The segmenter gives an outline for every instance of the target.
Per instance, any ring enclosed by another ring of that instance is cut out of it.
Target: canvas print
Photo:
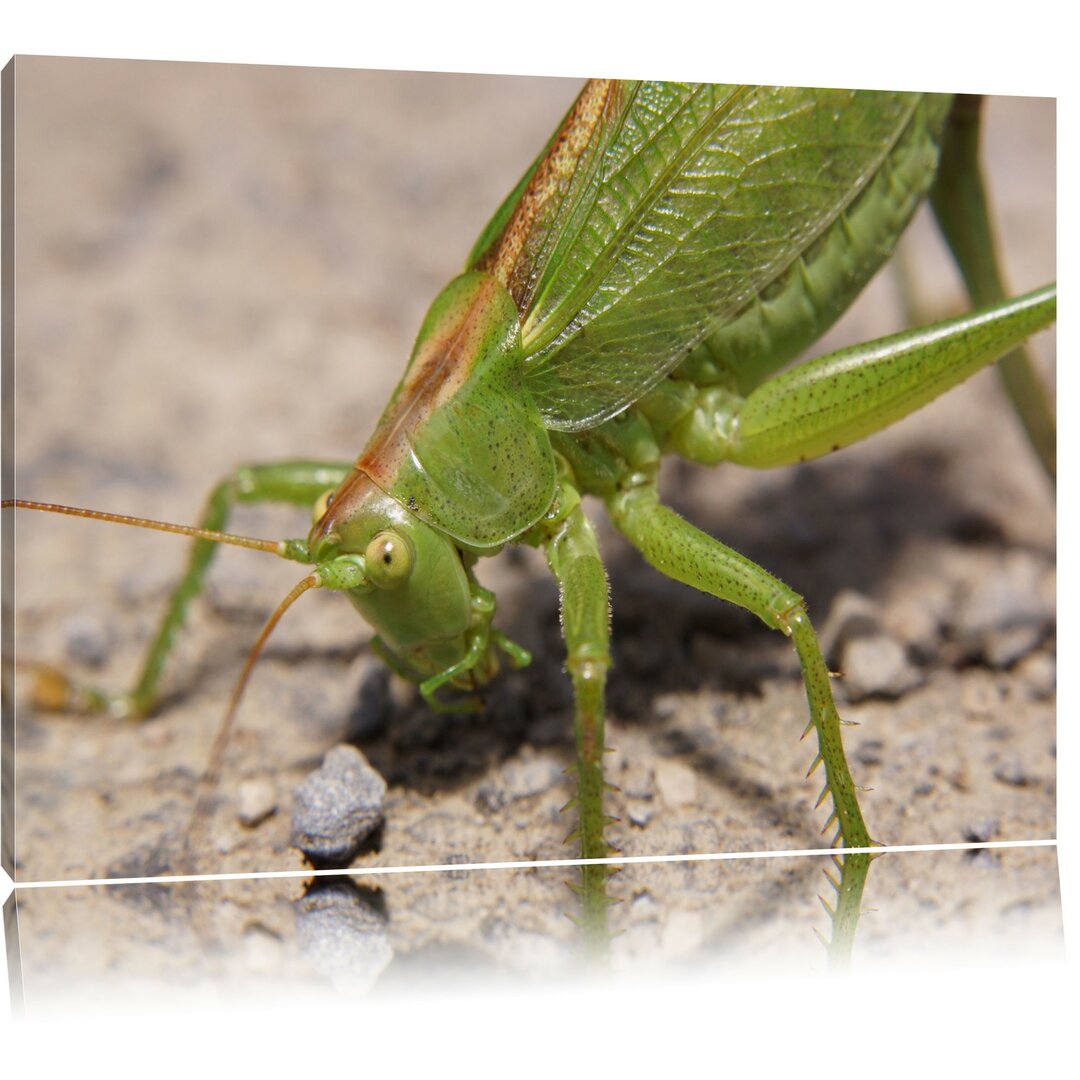
[[[924,934],[927,920],[1054,943],[1061,928],[1054,849],[870,860],[869,847],[1055,837],[1053,334],[1055,311],[1055,102],[865,91],[22,58],[15,60],[16,330],[4,499],[16,546],[5,591],[15,630],[5,665],[7,730],[15,739],[11,860],[15,882],[159,878],[94,897],[101,926],[177,927],[197,967],[209,941],[244,950],[256,925],[285,971],[313,926],[378,928],[380,963],[452,945],[512,966],[591,956],[628,964],[648,955],[781,956],[795,940],[826,966]],[[22,896],[26,941],[70,923],[76,889]],[[168,885],[173,876],[286,871],[278,883]],[[693,859],[763,853],[820,853],[754,864]],[[361,872],[328,884],[311,869]],[[634,865],[637,857],[682,857],[682,864]]]

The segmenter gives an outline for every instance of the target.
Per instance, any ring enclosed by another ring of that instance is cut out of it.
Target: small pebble
[[[989,665],[999,668],[1009,666],[1035,647],[1053,620],[1052,601],[1045,596],[1042,587],[1044,564],[1036,556],[1023,552],[1013,552],[987,573],[983,573],[971,581],[956,610],[953,633],[969,655],[983,657]]]
[[[1040,642],[1043,632],[1043,625],[1019,625],[989,632],[984,639],[982,649],[984,657],[989,666],[998,669],[1005,669],[1031,652]]]
[[[475,804],[482,813],[489,814],[495,814],[505,809],[509,802],[509,795],[504,789],[493,784],[484,784],[478,789],[476,797]]]
[[[388,932],[387,919],[375,902],[349,882],[332,881],[310,892],[296,903],[296,939],[302,954],[315,971],[329,979],[338,990],[355,993],[366,993],[390,963],[394,955]]]
[[[104,616],[95,614],[81,614],[66,620],[64,627],[65,650],[69,658],[92,667],[101,667],[107,660],[112,648],[112,636],[108,622]]]
[[[932,577],[921,574],[905,584],[902,592],[890,599],[883,616],[883,627],[885,631],[905,644],[916,657],[929,659],[937,656],[940,650],[943,627],[949,622],[954,602],[955,584],[947,576],[941,577],[935,573]],[[939,565],[935,559],[933,565]]]
[[[491,780],[480,786],[476,798],[476,805],[482,812],[490,814],[500,812],[513,801],[526,798],[546,792],[560,782],[564,769],[560,762],[544,755],[509,762],[498,771]]]
[[[660,720],[667,720],[677,715],[680,707],[680,699],[678,695],[673,693],[663,693],[655,696],[652,703],[652,709],[656,718]]]
[[[876,766],[882,763],[882,754],[884,750],[884,741],[877,739],[869,739],[860,744],[854,755],[858,763],[868,766]]]
[[[828,663],[836,665],[844,645],[855,638],[879,633],[881,625],[880,607],[871,599],[853,589],[845,589],[838,593],[833,601],[819,634],[819,641],[822,653]]]
[[[964,827],[962,831],[964,843],[987,843],[994,839],[1000,830],[1000,821],[996,819],[985,819],[977,823],[971,823]]]
[[[1018,758],[1002,765],[995,769],[993,775],[995,779],[1010,786],[1021,787],[1026,786],[1033,781]]]
[[[1054,656],[1045,652],[1034,652],[1023,660],[1016,672],[1032,697],[1037,700],[1045,699],[1052,696],[1056,688],[1056,664]]]
[[[559,782],[563,769],[559,762],[551,758],[537,757],[527,760],[510,762],[502,769],[502,778],[507,792],[512,799],[521,799],[545,792]]]
[[[684,805],[696,805],[698,797],[697,777],[691,768],[677,761],[663,761],[656,768],[656,783],[658,791],[667,805],[673,808]]]
[[[872,696],[895,698],[920,685],[923,680],[921,673],[908,661],[905,649],[897,640],[882,634],[852,639],[844,647],[841,667],[845,677],[844,684],[849,700],[855,701]]]
[[[344,864],[354,855],[364,841],[384,821],[383,804],[387,787],[383,778],[373,769],[359,750],[349,745],[341,745],[334,748],[327,754],[320,769],[312,773],[295,789],[292,822],[292,844],[314,860]]]
[[[655,916],[662,912],[662,908],[650,891],[645,890],[633,896],[630,903],[631,910],[636,918]]]
[[[245,781],[239,785],[237,796],[237,816],[241,823],[250,828],[254,828],[277,810],[277,795],[273,783],[267,778],[260,777]]]

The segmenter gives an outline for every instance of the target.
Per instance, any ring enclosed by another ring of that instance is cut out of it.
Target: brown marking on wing
[[[369,476],[386,491],[390,490],[400,465],[411,452],[413,433],[432,413],[459,391],[471,374],[475,362],[482,352],[481,345],[490,328],[490,321],[486,316],[489,305],[502,286],[490,276],[471,294],[469,303],[462,303],[460,311],[442,321],[440,333],[428,337],[420,344],[391,410],[386,413],[356,464],[356,468]]]
[[[596,129],[613,99],[617,85],[616,80],[589,80],[521,196],[497,244],[489,250],[477,268],[488,271],[510,291],[520,312],[523,302],[523,291],[528,283],[524,277],[514,281],[514,271],[534,224],[547,203],[564,189],[566,181],[572,176]]]

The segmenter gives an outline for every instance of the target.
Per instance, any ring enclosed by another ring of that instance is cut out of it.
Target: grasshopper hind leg
[[[980,155],[982,98],[962,94],[955,100],[946,126],[939,171],[929,198],[938,224],[960,270],[972,303],[978,307],[1000,303],[1008,294],[1004,285],[987,195],[979,159]],[[1002,382],[1030,442],[1051,481],[1056,480],[1056,421],[1051,397],[1035,369],[1028,348],[1019,345],[1000,361],[998,368]]]

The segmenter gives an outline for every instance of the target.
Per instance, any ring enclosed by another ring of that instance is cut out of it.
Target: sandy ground
[[[17,486],[20,496],[192,522],[210,485],[238,463],[298,457],[352,460],[399,376],[423,313],[574,96],[570,82],[192,65],[20,60],[18,106]],[[1054,499],[988,372],[926,410],[862,446],[815,464],[763,474],[673,466],[664,477],[669,500],[692,520],[801,589],[827,638],[850,589],[877,604],[882,635],[905,659],[902,694],[886,699],[838,681],[855,781],[873,788],[863,806],[875,837],[896,844],[1055,837]],[[355,741],[389,783],[385,825],[356,867],[566,858],[572,724],[552,581],[533,552],[507,552],[480,570],[500,599],[500,624],[538,657],[532,668],[501,679],[480,716],[433,716],[366,651],[369,633],[339,597],[307,596],[285,618],[253,676],[228,759],[206,870],[303,869],[303,857],[288,844],[292,787],[339,741]],[[227,886],[61,889],[21,894],[18,917],[27,992],[46,998],[75,970],[147,978],[182,970],[192,979],[307,975],[347,986],[428,976],[445,962],[496,971],[558,969],[575,950],[569,870],[398,875],[307,898],[298,880]],[[793,652],[752,619],[659,578],[607,530],[616,655],[609,700],[612,839],[626,855],[818,848],[817,784],[803,778],[814,752],[798,740],[806,710]],[[34,714],[27,704],[28,671],[17,668],[16,867],[20,882],[164,873],[234,680],[265,616],[300,576],[296,567],[231,549],[222,553],[169,669],[161,711],[145,724]],[[183,542],[137,531],[23,513],[17,518],[17,660],[58,662],[92,683],[115,688],[130,679],[186,552]],[[821,859],[628,868],[614,880],[614,964],[822,966]],[[1054,849],[889,857],[873,867],[857,958],[905,960],[969,947],[990,955],[1059,949],[1061,927]],[[1018,292],[1055,277],[1054,103],[1043,100],[992,101],[988,153],[1011,281]],[[928,222],[919,222],[903,260],[920,305],[933,316],[961,306],[957,285]],[[832,346],[900,327],[897,278],[883,277],[832,336]],[[250,508],[236,515],[234,531],[278,538],[306,533],[304,515]],[[252,829],[236,820],[235,793],[250,778],[272,783],[278,811]],[[1052,370],[1053,334],[1037,342],[1044,369]]]

